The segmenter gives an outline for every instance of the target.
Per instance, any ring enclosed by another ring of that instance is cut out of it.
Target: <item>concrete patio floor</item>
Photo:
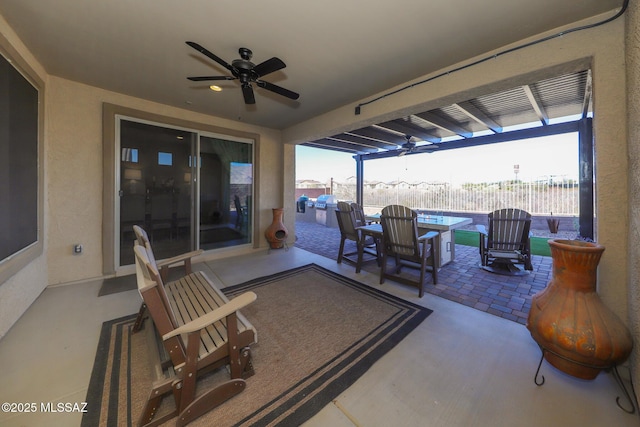
[[[438,282],[434,287],[429,276],[426,280],[425,291],[429,293],[518,323],[525,324],[531,304],[531,296],[545,288],[551,277],[551,257],[532,255],[533,271],[526,275],[518,276],[510,276],[495,274],[479,268],[480,258],[477,248],[457,244],[455,248],[456,260],[444,266],[439,271]],[[340,242],[340,233],[338,228],[328,227],[314,222],[296,221],[296,241],[295,246],[336,261]],[[346,241],[345,252],[355,252],[355,243]],[[369,271],[378,268],[374,262],[365,267]],[[399,283],[398,286],[407,286]]]

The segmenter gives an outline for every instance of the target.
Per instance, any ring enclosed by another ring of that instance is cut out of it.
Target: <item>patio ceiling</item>
[[[509,140],[512,131],[514,139],[520,139],[522,133],[513,131],[517,129],[530,129],[536,134],[562,133],[567,127],[555,127],[553,123],[570,121],[575,122],[587,117],[592,110],[591,93],[592,78],[589,69],[542,80],[496,93],[491,93],[471,99],[369,126],[305,143],[301,145],[352,153],[367,158],[372,158],[421,153],[472,145]],[[411,143],[406,145],[409,136]]]

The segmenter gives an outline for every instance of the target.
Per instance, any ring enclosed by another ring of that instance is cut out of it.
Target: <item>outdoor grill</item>
[[[328,210],[335,211],[335,207],[337,204],[337,200],[335,196],[326,194],[318,196],[315,203],[316,213],[316,222],[323,225],[327,226],[328,217],[327,212]],[[336,215],[331,213],[330,215]]]
[[[327,194],[323,195],[321,195],[317,197],[316,204],[315,202],[316,209],[321,209],[326,210],[327,208],[327,204],[337,204],[337,200],[336,200],[335,196]]]

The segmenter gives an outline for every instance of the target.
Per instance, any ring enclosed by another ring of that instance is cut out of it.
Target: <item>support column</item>
[[[356,162],[356,203],[361,206],[363,206],[363,185],[364,161],[361,155],[356,155],[352,158],[354,158]]]
[[[589,118],[579,121],[579,235],[587,238],[594,239],[594,175],[593,167],[594,163],[592,118]]]

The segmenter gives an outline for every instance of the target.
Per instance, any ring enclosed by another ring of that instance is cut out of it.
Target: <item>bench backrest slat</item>
[[[139,291],[147,307],[160,336],[167,334],[177,328],[178,324],[175,315],[167,297],[163,284],[154,262],[152,263],[149,256],[150,248],[147,242],[146,247],[136,244],[134,248],[136,259],[136,265]],[[174,337],[163,343],[175,366],[183,363],[186,357],[186,348],[181,337]]]

